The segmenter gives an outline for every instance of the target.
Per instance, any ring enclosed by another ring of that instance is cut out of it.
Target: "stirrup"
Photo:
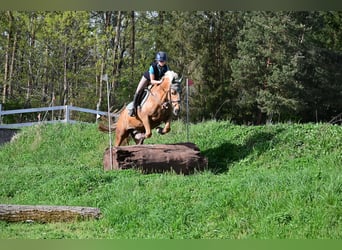
[[[129,116],[133,117],[136,116],[136,110],[134,107],[128,111]]]

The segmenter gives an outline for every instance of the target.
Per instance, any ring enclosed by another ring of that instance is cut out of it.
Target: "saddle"
[[[152,85],[149,86],[141,91],[141,92],[138,98],[138,106],[142,107],[144,103],[145,103],[147,99],[150,94],[150,90],[152,87]],[[134,107],[133,105],[133,101],[129,103],[126,107],[129,111],[132,111]]]

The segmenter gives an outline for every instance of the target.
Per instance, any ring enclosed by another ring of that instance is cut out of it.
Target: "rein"
[[[179,84],[175,84],[171,83],[168,89],[167,91],[166,89],[159,85],[160,87],[164,92],[164,94],[168,94],[168,101],[166,103],[171,103],[169,104],[176,103],[180,103],[181,101],[181,99],[176,100],[172,100],[171,97],[171,90],[176,90],[178,94],[179,92],[179,88],[180,88]],[[152,89],[148,90],[150,91],[151,96],[158,100],[159,104],[163,107],[164,107],[165,103],[166,102],[162,102],[161,99],[158,98],[154,95],[156,94],[152,92]]]

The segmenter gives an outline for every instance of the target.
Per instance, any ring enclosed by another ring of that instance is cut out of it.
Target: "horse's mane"
[[[171,79],[169,80],[172,81],[175,77],[177,79],[178,78],[178,74],[171,70],[169,70],[165,73],[164,77]]]

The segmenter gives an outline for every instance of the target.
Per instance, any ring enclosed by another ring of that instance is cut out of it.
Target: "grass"
[[[210,121],[190,126],[190,141],[196,143],[209,161],[209,167],[207,171],[188,176],[178,175],[171,173],[145,175],[133,170],[103,172],[102,157],[108,141],[108,135],[98,132],[95,124],[49,125],[25,128],[12,142],[0,147],[0,203],[5,204],[92,206],[101,208],[102,218],[95,221],[77,221],[69,223],[12,223],[0,222],[0,239],[58,239],[62,238],[83,239],[283,239],[342,239],[342,233],[342,127],[325,124],[282,124],[266,126],[237,126],[227,122]],[[185,126],[182,122],[174,122],[170,133],[163,136],[155,134],[145,143],[168,143],[183,142],[186,137]]]

